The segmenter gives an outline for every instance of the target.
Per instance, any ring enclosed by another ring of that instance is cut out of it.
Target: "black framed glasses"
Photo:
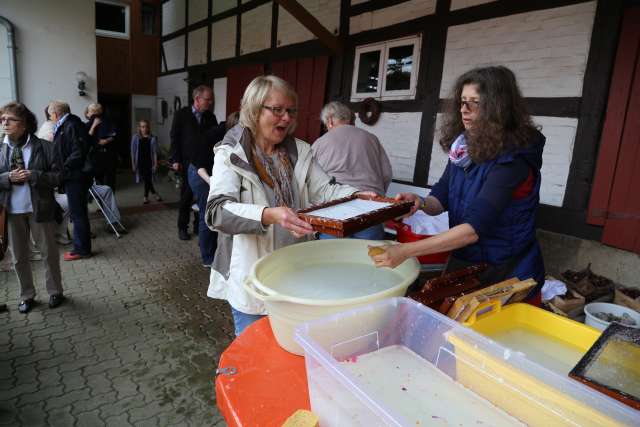
[[[262,105],[262,109],[263,108],[270,110],[274,115],[280,117],[284,116],[285,112],[289,114],[290,117],[296,117],[298,112],[298,108],[286,108],[279,106],[274,106]]]
[[[473,112],[478,111],[480,102],[479,101],[471,100],[467,101],[463,100],[460,101],[461,105],[461,109],[463,105],[465,107],[470,111]]]
[[[16,123],[21,122],[21,119],[16,118],[12,117],[0,117],[0,123],[4,123],[7,122],[12,123]]]

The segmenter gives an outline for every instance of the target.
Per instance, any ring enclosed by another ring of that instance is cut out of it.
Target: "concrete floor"
[[[113,426],[224,425],[224,421],[216,409],[213,382],[219,356],[233,338],[232,322],[227,304],[207,298],[208,271],[201,266],[196,238],[184,243],[177,238],[175,202],[178,194],[174,184],[161,179],[157,187],[167,202],[142,206],[142,186],[132,184],[132,178],[126,174],[119,176],[117,198],[129,233],[118,240],[106,232],[103,217],[92,215],[92,227],[97,235],[93,242],[95,256],[89,259],[70,262],[62,261],[63,283],[68,301],[59,308],[49,310],[40,262],[33,262],[40,304],[26,315],[18,313],[19,288],[14,271],[0,273],[0,301],[8,303],[9,313],[0,314],[0,425],[43,426]]]

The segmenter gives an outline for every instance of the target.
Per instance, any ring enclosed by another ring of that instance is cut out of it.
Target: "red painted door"
[[[588,223],[604,226],[602,242],[623,249],[640,253],[640,28],[637,24],[640,20],[640,7],[634,7],[625,13],[622,30],[614,67],[601,143],[588,214]]]
[[[320,135],[321,128],[320,113],[324,103],[328,63],[328,57],[324,56],[310,58],[296,59],[272,63],[272,74],[282,78],[289,82],[295,89],[298,95],[298,106],[299,110],[297,122],[296,137],[312,144]]]
[[[226,108],[227,114],[231,114],[232,112],[239,111],[240,103],[245,90],[248,84],[256,77],[264,74],[264,68],[263,64],[250,64],[229,68],[227,71],[227,91]],[[226,118],[219,118],[219,120],[223,120]]]

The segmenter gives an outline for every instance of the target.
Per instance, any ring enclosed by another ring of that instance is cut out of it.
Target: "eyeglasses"
[[[21,119],[10,117],[0,117],[0,123],[10,122],[11,123],[16,123],[21,122]]]
[[[471,112],[474,112],[478,110],[479,106],[479,101],[470,100],[468,101],[460,100],[461,105],[461,109],[463,105],[465,107]]]
[[[289,114],[290,117],[296,117],[298,112],[298,108],[286,108],[278,106],[274,106],[262,105],[262,108],[268,109],[269,110],[275,115],[279,117],[283,117],[285,113],[285,112]]]

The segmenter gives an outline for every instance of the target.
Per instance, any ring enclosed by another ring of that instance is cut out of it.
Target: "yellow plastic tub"
[[[599,337],[599,331],[587,326],[527,304],[513,304],[502,308],[498,303],[482,308],[486,311],[479,315],[473,315],[465,325],[495,341],[507,348],[501,358],[487,352],[462,337],[451,333],[449,340],[458,358],[456,369],[458,381],[475,392],[531,426],[617,426],[624,425],[608,416],[601,403],[609,398],[596,392],[587,394],[593,399],[578,400],[563,392],[562,387],[552,386],[558,376],[566,379],[568,373]],[[497,377],[504,387],[495,387]],[[558,352],[564,353],[554,359]],[[531,346],[528,340],[534,341]],[[572,380],[568,380],[572,388]],[[575,382],[576,387],[582,387]]]

